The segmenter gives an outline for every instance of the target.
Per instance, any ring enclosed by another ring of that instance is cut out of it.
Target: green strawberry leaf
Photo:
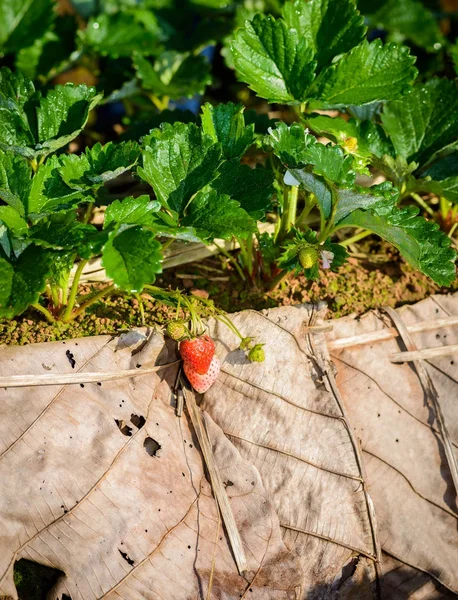
[[[321,144],[298,123],[294,123],[289,127],[283,122],[276,124],[276,127],[270,130],[269,135],[265,138],[265,142],[288,168],[298,168],[310,166],[310,170],[315,174],[324,177],[327,181],[344,185],[352,185],[355,179],[355,173],[353,169],[353,157],[345,154],[341,147]]]
[[[385,107],[382,116],[382,123],[386,132],[390,137],[398,156],[405,157],[408,162],[414,161],[421,166],[430,160],[434,154],[456,140],[458,133],[458,121],[456,117],[458,110],[458,91],[455,81],[434,78],[423,85],[417,85],[411,93],[401,100],[388,103]]]
[[[75,220],[75,213],[71,212],[64,215],[54,215],[47,219],[43,219],[37,224],[31,227],[29,231],[29,237],[36,245],[55,250],[64,251],[75,250],[81,258],[88,259],[101,251],[103,245],[106,241],[108,236],[107,232],[100,232],[92,225],[79,222]]]
[[[370,43],[365,41],[322,71],[315,81],[309,95],[316,100],[311,105],[323,108],[338,108],[353,104],[361,105],[378,101],[385,101],[394,100],[407,93],[417,74],[417,70],[413,65],[416,59],[409,54],[409,48],[391,43],[384,46],[378,39]]]
[[[23,48],[27,47],[36,39],[41,38],[51,24],[54,17],[54,4],[53,0],[3,0],[0,3],[0,53],[4,54],[17,52]]]
[[[361,124],[353,119],[347,121],[341,118],[335,118],[325,115],[313,114],[308,116],[306,122],[308,127],[316,134],[321,136],[325,136],[334,142],[346,148],[345,144],[349,145],[351,140],[355,141],[356,145],[351,153],[362,158],[370,158],[372,153],[368,146],[366,138],[361,134]]]
[[[40,99],[36,112],[37,116],[37,154],[46,155],[64,146],[76,137],[86,125],[90,112],[98,103],[103,96],[96,94],[95,88],[89,88],[85,85],[75,86],[70,83],[63,86],[59,85],[48,91],[46,97]]]
[[[132,13],[120,11],[113,14],[101,14],[90,19],[85,30],[80,34],[83,45],[91,48],[104,56],[110,56],[114,58],[123,57],[130,57],[134,52],[139,51],[145,54],[153,54],[160,49],[163,34],[151,11],[149,21],[145,23],[143,10]]]
[[[224,157],[229,160],[241,158],[246,151],[255,141],[254,124],[245,126],[244,110],[244,106],[230,103],[213,106],[207,102],[202,108],[202,129],[204,133],[209,135],[213,138],[214,142],[220,142],[222,147]]]
[[[351,213],[358,209],[369,210],[372,206],[376,206],[384,199],[395,205],[399,198],[399,190],[389,182],[385,182],[380,184],[365,188],[361,186],[354,186],[350,189],[341,188],[336,191],[337,200],[334,218],[336,225]]]
[[[289,103],[299,103],[304,101],[307,97],[308,88],[313,81],[316,63],[313,59],[313,50],[307,44],[307,40],[294,29],[290,28],[282,19],[275,20],[273,17],[256,14],[252,20],[246,22],[244,27],[237,30],[231,45],[231,54],[239,79],[246,83],[257,95],[266,99],[270,102]]]
[[[12,206],[0,206],[0,221],[11,231],[16,234],[20,236],[27,234],[27,223],[20,215]]]
[[[218,193],[215,189],[208,187],[197,193],[187,208],[186,213],[182,220],[182,224],[185,226],[193,227],[202,240],[210,240],[214,238],[229,239],[233,236],[240,237],[245,237],[255,232],[257,228],[255,222],[244,209],[241,208],[239,203],[226,195]]]
[[[437,284],[447,286],[453,282],[456,276],[455,264],[456,252],[450,247],[451,241],[440,229],[437,223],[430,222],[423,218],[418,216],[419,208],[411,206],[399,209],[392,199],[384,199],[367,210],[359,209],[351,213],[339,222],[339,227],[361,227],[375,233],[395,246],[406,260],[415,268],[432,278]]]
[[[104,222],[104,229],[114,225],[142,225],[155,232],[156,236],[172,237],[178,239],[195,242],[201,241],[196,235],[194,229],[189,227],[180,227],[178,221],[172,218],[166,212],[159,212],[162,206],[157,200],[151,201],[149,196],[143,195],[138,197],[129,197],[122,200],[116,200],[107,207]]]
[[[0,149],[14,152],[35,160],[42,158],[64,146],[78,135],[87,122],[90,110],[100,101],[102,95],[96,95],[95,90],[84,85],[75,86],[71,84],[50,89],[45,97],[34,91],[34,86],[27,78],[4,67],[0,71]]]
[[[102,251],[102,264],[106,271],[107,275],[119,289],[132,293],[140,292],[145,284],[149,284],[155,281],[156,274],[162,272],[162,262],[163,258],[161,245],[155,238],[155,233],[141,226],[131,226],[133,227],[122,228],[111,233]]]
[[[430,178],[432,181],[422,179],[417,182],[418,190],[432,192],[440,196],[443,196],[449,200],[454,202],[458,202],[458,147],[452,145],[449,150],[439,155],[438,159],[429,166],[426,170],[422,171],[422,177]]]
[[[271,202],[274,191],[274,176],[272,172],[264,168],[259,168],[253,169],[246,165],[240,165],[239,163],[230,161],[223,164],[217,179],[213,181],[212,186],[220,195],[227,195],[232,199],[237,201],[240,205],[253,219],[260,220],[265,218],[265,214],[271,207]]]
[[[211,83],[210,67],[208,62],[203,55],[181,54],[171,50],[163,53],[153,63],[137,52],[134,55],[134,63],[137,77],[141,82],[143,88],[151,91],[158,96],[167,96],[175,100],[184,97],[190,97],[204,92],[206,87]]]
[[[9,152],[0,152],[0,199],[10,206],[21,216],[25,216],[25,205],[29,195],[31,184],[32,169],[28,161],[22,157]]]
[[[77,29],[77,23],[74,17],[70,15],[56,17],[52,30],[47,31],[43,36],[37,39],[30,45],[22,49],[16,54],[15,67],[21,72],[31,79],[35,79],[40,76],[44,77],[48,82],[52,74],[59,71],[59,67],[65,68],[64,63],[76,48],[75,40]]]
[[[194,194],[217,176],[217,170],[221,161],[221,145],[215,144],[210,135],[203,134],[200,128],[193,124],[174,123],[176,124],[164,124],[158,129],[153,130],[143,141],[144,146],[143,155],[143,166],[138,168],[138,174],[153,187],[157,198],[165,208],[171,209],[177,213],[183,211],[189,201]]]
[[[310,0],[306,3],[302,0],[294,0],[285,3],[282,10],[283,17],[287,25],[297,31],[300,37],[304,37],[308,47],[312,48],[319,69],[330,63],[335,56],[349,51],[365,38],[366,30],[364,19],[357,9],[353,0],[340,0],[336,2],[332,0]]]
[[[65,183],[71,188],[82,191],[96,189],[134,167],[140,155],[140,149],[134,141],[115,144],[109,142],[103,146],[98,142],[91,148],[86,148],[85,154],[77,155],[73,154],[61,156],[61,165],[58,169],[60,175]]]
[[[34,137],[29,126],[27,115],[24,109],[24,105],[29,101],[34,94],[35,90],[32,82],[19,73],[13,73],[6,67],[0,68],[0,149],[5,150],[10,150],[31,158],[33,157],[33,152],[28,146],[34,146]]]
[[[50,272],[53,256],[50,251],[31,244],[17,257],[13,255],[9,257],[0,252],[0,318],[10,319],[26,310],[30,304],[37,302],[40,294],[45,290],[46,279]]]
[[[40,165],[32,180],[30,191],[26,204],[26,212],[29,218],[34,221],[52,213],[66,211],[73,208],[82,202],[87,201],[87,199],[79,190],[75,190],[67,186],[60,176],[59,172],[60,162],[58,156],[50,156],[44,164]]]
[[[104,220],[104,228],[107,228],[111,223],[118,224],[141,225],[154,226],[157,218],[156,213],[161,209],[161,203],[155,200],[151,201],[149,196],[143,195],[135,198],[131,196],[123,199],[122,201],[116,200],[107,207]]]

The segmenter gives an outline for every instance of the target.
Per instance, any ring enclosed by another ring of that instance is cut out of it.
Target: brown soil
[[[241,280],[231,263],[224,257],[219,256],[166,271],[156,284],[167,288],[194,291],[209,296],[217,306],[228,312],[234,312],[249,308],[258,310],[271,307],[323,300],[327,302],[330,311],[329,318],[337,318],[352,313],[361,314],[371,309],[382,306],[399,306],[403,304],[416,302],[434,293],[447,293],[458,290],[458,280],[449,288],[440,288],[424,275],[414,271],[400,259],[398,253],[387,245],[370,242],[360,248],[365,253],[354,255],[338,273],[322,273],[319,282],[309,282],[302,276],[290,277],[271,293]],[[34,311],[28,311],[16,319],[0,322],[0,344],[22,345],[34,342],[52,341],[101,334],[115,334],[142,325],[138,301],[128,296],[117,295],[91,306],[86,313],[70,324],[59,323],[52,325],[42,320],[42,316]],[[173,316],[169,308],[156,301],[148,294],[143,294],[145,325],[163,325]]]

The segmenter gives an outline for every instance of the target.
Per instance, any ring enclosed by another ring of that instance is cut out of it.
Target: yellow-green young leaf
[[[390,137],[398,156],[404,157],[408,162],[415,161],[420,167],[433,158],[434,154],[455,141],[458,135],[458,90],[455,81],[435,78],[422,85],[417,85],[412,92],[401,100],[388,103],[384,108],[382,116],[382,123],[385,130]]]
[[[437,284],[447,286],[453,282],[456,276],[455,262],[457,253],[451,248],[451,241],[440,229],[437,223],[430,222],[418,215],[419,209],[413,206],[409,206],[399,209],[391,199],[384,199],[367,210],[359,209],[354,211],[340,221],[339,227],[361,227],[375,233],[395,246],[406,260],[415,268],[432,278]]]
[[[271,102],[288,103],[300,103],[306,99],[308,89],[313,79],[316,65],[313,56],[313,50],[307,44],[307,40],[298,33],[296,29],[290,28],[283,19],[276,20],[272,17],[256,14],[252,21],[247,21],[244,27],[237,30],[231,45],[231,54],[238,77],[260,96]]]
[[[140,155],[140,149],[134,141],[117,144],[109,142],[103,146],[98,142],[91,148],[86,148],[85,153],[78,155],[73,154],[65,155],[60,158],[61,165],[58,171],[64,182],[71,188],[82,191],[99,188],[106,182],[115,178],[134,167]]]
[[[312,106],[336,108],[354,104],[359,105],[380,101],[396,100],[408,92],[417,74],[417,69],[413,66],[416,58],[411,56],[407,47],[391,43],[384,46],[380,40],[375,40],[370,43],[365,41],[346,54],[342,56],[333,64],[323,70],[315,81],[310,95],[315,101]]]
[[[204,133],[210,135],[215,142],[220,142],[222,147],[224,157],[229,160],[231,159],[240,158],[255,141],[254,124],[245,125],[244,110],[243,105],[238,105],[231,103],[221,104],[214,106],[208,103],[203,106],[202,111],[202,128]]]
[[[0,3],[0,54],[14,53],[23,48],[30,46],[33,41],[41,37],[52,23],[54,16],[54,4],[53,0],[2,0]]]
[[[152,226],[156,223],[157,217],[156,213],[159,211],[161,206],[159,202],[155,200],[150,200],[150,196],[143,195],[135,198],[131,196],[123,199],[112,202],[106,209],[104,221],[104,228],[108,227],[111,223],[118,224],[145,225]]]
[[[285,3],[282,10],[283,17],[289,27],[295,28],[300,37],[304,37],[309,47],[313,49],[316,61],[319,69],[330,63],[335,56],[349,51],[363,40],[367,29],[364,25],[364,19],[357,9],[354,0],[294,0]]]
[[[203,240],[210,240],[214,238],[230,239],[232,236],[243,237],[255,232],[257,228],[254,220],[250,217],[246,211],[241,208],[239,203],[228,196],[223,194],[219,194],[216,190],[212,189],[208,186],[197,194],[187,208],[186,213],[182,221],[182,225],[194,228],[199,236]]]
[[[52,258],[52,252],[31,244],[18,257],[14,256],[8,257],[0,251],[0,318],[11,318],[25,311],[28,306],[38,300],[40,293],[44,291],[46,279],[51,270]]]
[[[211,83],[210,65],[203,55],[182,54],[174,51],[162,52],[161,56],[152,62],[138,52],[134,53],[134,65],[137,77],[141,82],[142,87],[153,92],[157,96],[167,96],[172,99],[178,99],[182,97],[190,97],[204,92],[206,87]]]
[[[178,213],[182,212],[193,195],[216,177],[221,160],[221,146],[213,141],[212,137],[202,133],[201,129],[193,124],[176,123],[172,125],[167,123],[152,131],[143,141],[143,166],[138,168],[139,175],[153,187],[157,198],[164,206]]]
[[[0,220],[9,230],[18,235],[23,235],[27,233],[27,223],[23,217],[11,206],[0,206]]]
[[[163,258],[161,245],[155,238],[155,234],[147,229],[140,226],[134,226],[111,233],[107,242],[104,246],[102,252],[102,264],[106,271],[107,275],[119,289],[133,293],[142,291],[144,285],[154,282],[157,273],[162,272],[162,262]]]

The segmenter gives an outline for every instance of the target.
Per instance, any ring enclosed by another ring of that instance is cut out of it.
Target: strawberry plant
[[[339,2],[339,12],[335,3],[325,0],[295,0],[284,3],[279,18],[257,13],[236,31],[230,47],[230,57],[239,78],[261,97],[270,102],[292,105],[300,122],[289,126],[280,122],[271,128],[263,143],[276,178],[278,220],[273,236],[258,236],[258,247],[270,263],[274,257],[283,270],[273,279],[276,284],[289,270],[302,271],[310,278],[317,278],[319,267],[337,269],[345,260],[347,254],[343,246],[332,241],[334,232],[352,227],[375,233],[395,245],[408,262],[442,285],[449,285],[455,278],[455,251],[437,225],[422,218],[414,206],[399,206],[399,200],[414,189],[425,189],[445,194],[453,199],[457,166],[454,158],[457,129],[454,124],[454,103],[458,96],[455,82],[435,79],[411,89],[417,74],[409,48],[392,43],[384,44],[379,40],[367,42],[364,22],[352,1]],[[357,176],[369,173],[369,166],[382,167],[391,181],[367,188],[356,185]],[[314,112],[333,109],[353,117],[347,120]],[[318,232],[309,226],[309,215],[317,208],[319,213]],[[310,131],[328,136],[334,143],[326,146],[318,142]]]

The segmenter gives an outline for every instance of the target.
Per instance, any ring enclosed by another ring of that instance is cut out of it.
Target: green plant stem
[[[458,226],[458,222],[455,222],[451,228],[448,234],[448,237],[451,238],[452,238],[454,233]]]
[[[298,194],[298,186],[285,186],[283,194],[283,210],[276,240],[277,243],[282,243],[291,228],[295,223],[296,217]]]
[[[59,299],[57,286],[54,284],[50,284],[51,295],[53,304],[56,309],[59,305]]]
[[[67,318],[62,319],[65,323],[73,320],[81,314],[85,312],[86,309],[90,307],[90,306],[104,297],[111,294],[115,290],[115,286],[113,284],[101,290],[90,299],[76,310]]]
[[[282,270],[270,281],[268,287],[268,291],[271,291],[275,289],[286,277],[289,273],[289,271],[287,270]]]
[[[234,266],[238,273],[240,277],[243,281],[246,281],[246,278],[240,266],[236,260],[232,256],[224,247],[220,247],[214,240],[213,242],[214,244],[223,255],[227,258],[228,258],[232,265]]]
[[[172,245],[175,240],[175,238],[169,238],[167,241],[162,244],[162,251],[163,253]]]
[[[250,234],[246,241],[247,266],[248,274],[249,272],[250,277],[253,277],[253,236],[254,235]]]
[[[51,313],[46,308],[42,306],[38,303],[34,303],[29,306],[33,307],[36,310],[40,312],[45,316],[46,320],[50,323],[55,323],[55,319]]]
[[[372,233],[371,231],[367,230],[363,230],[363,231],[341,242],[339,242],[341,246],[347,247],[352,244],[366,237]]]
[[[441,196],[440,199],[440,209],[442,218],[445,222],[449,214],[451,207],[451,202],[450,202],[445,198]]]
[[[64,321],[70,320],[72,312],[75,302],[77,294],[80,278],[83,270],[88,261],[89,260],[82,260],[78,265],[73,281],[67,306],[66,307],[62,319]]]
[[[136,293],[135,296],[139,304],[140,313],[141,317],[141,321],[143,326],[145,325],[145,321],[144,304],[140,294]]]
[[[316,205],[316,197],[312,194],[307,195],[304,209],[296,220],[296,228],[303,228],[307,223],[307,218],[312,210]]]
[[[434,212],[431,208],[419,195],[414,192],[413,191],[410,195],[429,215],[433,217],[435,216]]]
[[[83,218],[82,222],[85,224],[87,224],[91,218],[94,205],[94,202],[89,202],[86,208],[86,210],[83,216]]]

